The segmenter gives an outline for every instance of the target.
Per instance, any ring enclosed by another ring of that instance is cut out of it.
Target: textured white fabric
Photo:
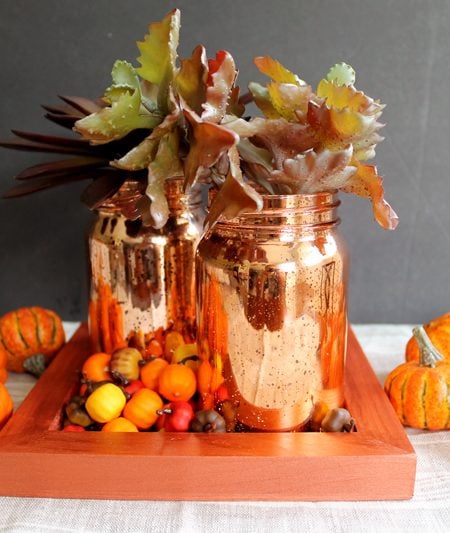
[[[406,430],[417,454],[418,462],[414,497],[410,501],[340,502],[232,502],[159,502],[32,499],[9,497],[0,498],[0,531],[25,532],[69,531],[74,532],[138,532],[142,531],[223,533],[234,532],[312,532],[435,532],[450,532],[450,432],[426,432]],[[395,365],[403,361],[405,344],[411,333],[411,325],[363,325],[353,327],[381,383]],[[33,380],[27,377],[14,377],[7,383],[16,401],[32,386]],[[73,332],[74,324],[65,324]]]

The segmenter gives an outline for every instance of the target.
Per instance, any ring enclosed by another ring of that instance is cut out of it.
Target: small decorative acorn
[[[216,411],[212,409],[202,410],[196,413],[194,418],[191,423],[190,427],[191,431],[195,432],[214,433],[219,433],[226,432],[226,423],[224,418]]]
[[[326,432],[352,432],[355,428],[355,423],[354,419],[350,415],[349,411],[344,408],[334,408],[327,412],[321,423],[321,431]]]

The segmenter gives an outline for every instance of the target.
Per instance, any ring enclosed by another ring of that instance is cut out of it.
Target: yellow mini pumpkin
[[[126,404],[126,397],[120,387],[112,383],[105,383],[93,391],[86,400],[85,407],[90,417],[97,422],[102,423],[108,422],[120,416]]]
[[[414,336],[419,346],[419,361],[412,361],[401,364],[388,375],[385,385],[385,390],[399,418],[403,425],[420,429],[439,430],[450,428],[450,396],[448,392],[450,388],[450,366],[432,344],[423,327],[421,326],[413,329]]]

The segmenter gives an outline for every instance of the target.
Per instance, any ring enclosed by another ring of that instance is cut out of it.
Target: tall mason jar
[[[90,277],[89,328],[93,350],[111,352],[127,345],[133,345],[144,351],[158,328],[166,328],[172,325],[181,332],[192,336],[195,319],[195,252],[201,233],[203,218],[200,194],[192,194],[188,197],[183,194],[183,178],[166,180],[165,191],[169,209],[169,218],[165,226],[159,230],[144,225],[140,219],[133,220],[125,215],[134,213],[136,201],[143,195],[142,184],[137,181],[126,181],[116,194],[100,206],[89,236]]]
[[[262,212],[245,214],[229,221],[220,220],[199,243],[196,262],[198,342],[203,376],[211,376],[207,385],[199,383],[203,406],[210,407],[225,399],[232,401],[237,421],[243,430],[264,431],[300,431],[304,429],[314,409],[323,402],[331,409],[344,403],[343,385],[347,335],[347,254],[345,244],[338,230],[339,220],[337,212],[340,202],[334,192],[304,195],[265,196]]]

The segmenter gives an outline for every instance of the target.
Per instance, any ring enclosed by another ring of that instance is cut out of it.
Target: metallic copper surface
[[[170,212],[167,224],[159,230],[144,226],[140,220],[133,221],[123,215],[124,207],[133,205],[139,185],[135,182],[126,182],[117,195],[100,207],[89,236],[90,263],[91,271],[90,330],[98,349],[115,348],[112,338],[127,339],[134,335],[143,345],[145,335],[161,327],[165,328],[172,324],[179,328],[193,327],[195,320],[195,252],[201,233],[203,215],[200,195],[192,194],[188,199],[182,192],[182,178],[166,181],[166,194]],[[102,316],[109,311],[110,320]],[[117,313],[123,314],[117,321]],[[113,314],[111,305],[116,305]],[[95,328],[96,319],[100,327]],[[118,326],[122,331],[114,331]]]
[[[230,221],[220,221],[200,242],[197,253],[197,318],[200,358],[222,372],[222,380],[212,380],[209,393],[216,398],[228,396],[237,407],[237,420],[244,428],[259,431],[278,431],[301,430],[307,422],[316,403],[324,402],[331,408],[343,405],[343,374],[347,333],[346,295],[347,279],[347,255],[345,245],[338,231],[337,209],[340,202],[332,192],[307,195],[265,196],[263,212],[242,215]],[[202,399],[208,404],[206,393]]]

